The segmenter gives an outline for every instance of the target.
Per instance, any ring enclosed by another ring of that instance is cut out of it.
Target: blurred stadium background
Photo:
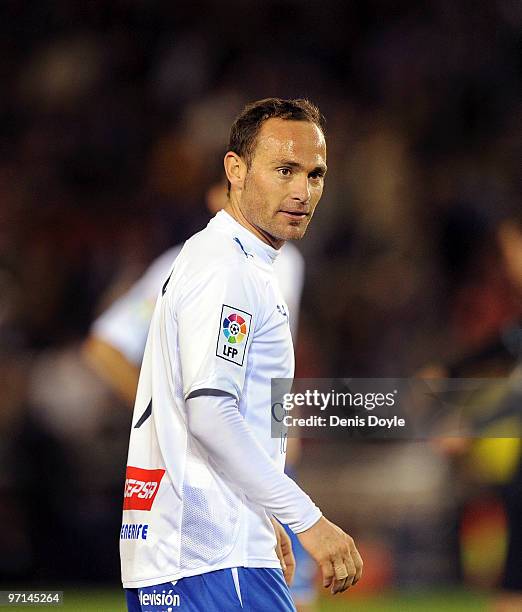
[[[410,376],[430,363],[451,363],[462,356],[477,354],[520,316],[520,298],[499,262],[493,243],[497,211],[520,209],[522,135],[520,110],[522,5],[514,0],[485,2],[403,1],[334,2],[329,0],[175,3],[162,0],[42,0],[32,3],[5,0],[0,3],[0,376],[0,587],[57,587],[66,591],[66,610],[121,610],[124,601],[119,590],[118,535],[130,412],[84,363],[79,348],[94,318],[136,280],[153,258],[206,224],[205,191],[219,175],[230,122],[246,101],[269,96],[312,98],[327,116],[329,169],[326,190],[308,236],[300,245],[307,267],[297,355],[298,376]],[[307,441],[299,471],[301,482],[327,514],[356,537],[366,561],[366,575],[355,593],[321,603],[321,610],[485,610],[502,582],[508,534],[502,488],[513,473],[494,462],[501,451],[493,446],[449,454],[426,442],[359,444],[348,440],[325,445]],[[507,373],[517,358],[498,349],[492,362],[479,360],[481,374]]]

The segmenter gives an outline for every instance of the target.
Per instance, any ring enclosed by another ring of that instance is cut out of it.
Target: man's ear
[[[245,163],[239,155],[232,151],[226,153],[224,160],[224,167],[227,178],[231,185],[231,187],[239,190],[243,189],[245,177],[247,172],[247,168]]]

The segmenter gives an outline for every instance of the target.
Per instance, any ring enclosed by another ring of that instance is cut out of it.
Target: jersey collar
[[[232,233],[234,239],[245,253],[246,256],[255,255],[264,262],[272,264],[279,254],[278,250],[267,244],[234,219],[230,214],[221,209],[210,222],[217,227]]]

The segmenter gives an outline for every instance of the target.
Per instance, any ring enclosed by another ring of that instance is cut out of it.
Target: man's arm
[[[279,470],[257,440],[237,408],[237,400],[229,395],[216,396],[198,395],[187,400],[188,427],[193,436],[203,445],[209,456],[243,492],[250,500],[264,507],[279,520],[289,525],[292,530],[297,533],[306,530],[319,520],[321,513],[306,493],[301,490],[295,482]]]
[[[187,399],[188,427],[193,436],[200,442],[211,458],[244,493],[252,501],[262,506],[298,534],[303,545],[322,568],[324,587],[331,587],[334,593],[343,591],[359,580],[362,572],[362,561],[352,539],[339,528],[326,520],[307,494],[302,491],[295,482],[279,470],[258,442],[237,408],[237,400],[230,396],[199,395]]]
[[[148,332],[157,296],[171,269],[174,261],[181,248],[181,244],[170,249],[155,260],[141,277],[124,293],[117,298],[93,323],[88,337],[82,345],[82,354],[89,366],[132,408],[135,400],[141,362],[143,357]]]
[[[135,364],[131,362],[116,348],[104,340],[94,335],[90,335],[84,342],[81,348],[81,352],[83,357],[87,363],[104,382],[127,404],[132,408],[134,404],[139,375],[139,368]]]

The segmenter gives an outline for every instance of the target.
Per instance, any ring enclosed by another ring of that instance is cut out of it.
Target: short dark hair
[[[235,120],[231,127],[228,148],[227,150],[237,154],[250,166],[255,148],[258,134],[264,122],[272,118],[278,118],[286,120],[311,122],[318,126],[324,134],[325,130],[325,119],[317,106],[307,99],[293,99],[267,98],[247,104]],[[230,189],[230,182],[227,187]]]

